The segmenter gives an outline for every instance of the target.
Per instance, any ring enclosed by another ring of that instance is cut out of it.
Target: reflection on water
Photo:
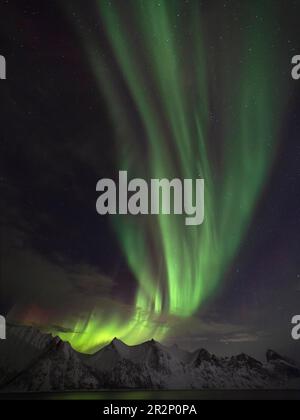
[[[52,400],[230,400],[261,399],[276,400],[280,399],[289,400],[300,400],[300,390],[272,390],[268,391],[262,390],[244,390],[240,391],[232,390],[228,391],[220,390],[203,390],[181,391],[174,390],[170,391],[119,391],[77,392],[31,393],[9,394],[0,394],[0,399],[33,399],[37,400],[41,399]]]

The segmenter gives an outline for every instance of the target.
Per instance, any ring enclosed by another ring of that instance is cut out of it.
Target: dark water
[[[40,400],[300,400],[300,390],[282,390],[270,391],[260,390],[244,391],[200,390],[192,391],[115,391],[81,392],[47,393],[30,393],[8,394],[0,394],[0,399],[5,400],[19,400],[23,399]]]

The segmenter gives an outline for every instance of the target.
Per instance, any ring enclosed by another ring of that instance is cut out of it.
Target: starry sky
[[[258,1],[176,0],[151,2],[129,1],[127,8],[118,0],[82,3],[32,1],[21,2],[6,1],[1,5],[0,52],[7,59],[7,81],[1,81],[1,253],[0,312],[13,322],[35,325],[69,340],[78,350],[92,352],[117,336],[132,344],[154,337],[168,344],[174,343],[189,349],[204,347],[220,355],[245,352],[261,358],[269,347],[293,357],[298,357],[300,344],[291,340],[291,318],[300,312],[300,272],[299,249],[300,219],[300,83],[291,79],[291,57],[300,53],[299,1],[266,0],[263,8]],[[96,183],[101,178],[115,178],[120,169],[127,169],[134,176],[198,177],[200,172],[207,183],[207,219],[197,232],[188,230],[176,220],[132,219],[101,217],[96,212]]]

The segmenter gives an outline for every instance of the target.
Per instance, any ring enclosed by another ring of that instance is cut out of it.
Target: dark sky
[[[1,249],[0,313],[7,314],[13,309],[18,313],[28,306],[36,305],[47,314],[55,309],[62,314],[72,308],[87,306],[94,295],[110,293],[129,305],[133,302],[135,282],[107,218],[98,216],[95,210],[95,186],[98,178],[114,176],[117,165],[112,121],[104,97],[100,94],[75,27],[76,25],[97,34],[104,46],[105,39],[91,3],[82,10],[82,15],[66,14],[59,2],[21,1],[4,1],[1,6],[0,52],[7,59],[7,80],[0,83],[1,95],[1,210],[2,216]],[[288,103],[281,130],[279,149],[269,178],[239,252],[228,271],[222,288],[216,297],[199,311],[199,329],[188,335],[176,332],[169,340],[190,348],[203,346],[220,354],[243,351],[260,356],[270,346],[296,357],[299,352],[300,343],[290,338],[292,316],[300,312],[300,266],[299,249],[300,227],[300,83],[290,79]],[[283,12],[277,26],[285,49],[284,57],[287,79],[291,68],[290,61],[292,56],[300,52],[300,27],[297,19],[300,14],[300,1],[277,1]],[[238,7],[235,1],[203,1],[203,10],[212,15],[226,4],[230,8]],[[79,2],[73,1],[74,9],[79,10]]]

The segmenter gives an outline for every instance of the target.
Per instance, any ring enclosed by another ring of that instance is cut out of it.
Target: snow
[[[84,355],[77,352],[67,343],[40,332],[34,328],[20,327],[10,327],[5,344],[0,346],[0,385],[3,390],[24,391],[50,391],[100,389],[213,389],[294,388],[300,387],[300,369],[294,362],[282,357],[274,352],[268,351],[266,363],[262,363],[244,354],[237,355],[230,358],[218,358],[203,349],[192,352],[182,350],[177,346],[167,347],[153,340],[134,346],[129,346],[116,338],[108,345],[93,355]]]

